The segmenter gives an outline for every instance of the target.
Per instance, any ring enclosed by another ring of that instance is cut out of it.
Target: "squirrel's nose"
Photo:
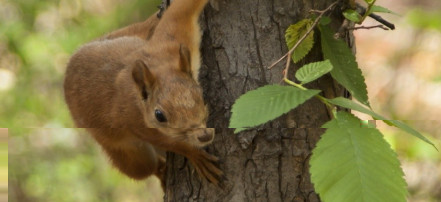
[[[207,130],[205,130],[204,133],[199,136],[198,135],[198,140],[203,143],[208,142],[212,140],[214,136],[212,132],[210,132]]]

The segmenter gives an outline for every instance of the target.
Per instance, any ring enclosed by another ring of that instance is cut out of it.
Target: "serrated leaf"
[[[360,120],[349,113],[343,112],[338,112],[336,119],[332,120],[324,125],[327,129],[312,152],[310,163],[311,180],[321,199],[327,202],[350,202],[359,201],[366,202],[370,201],[405,202],[407,194],[406,183],[403,177],[404,173],[400,167],[400,163],[395,153],[384,139],[382,134],[375,128],[360,127]]]
[[[359,23],[361,21],[362,17],[357,11],[350,9],[346,9],[348,10],[343,11],[343,16],[347,19],[356,23]]]
[[[321,42],[323,54],[325,59],[329,59],[333,66],[333,70],[331,72],[331,76],[351,93],[353,97],[359,101],[363,104],[370,106],[368,101],[367,88],[364,77],[361,71],[358,67],[358,65],[352,52],[344,42],[340,40],[334,39],[333,33],[328,26],[319,26],[321,34]]]
[[[329,103],[342,107],[361,112],[367,114],[371,116],[375,119],[384,121],[386,123],[401,129],[410,134],[418,138],[431,145],[436,149],[437,149],[435,145],[429,140],[420,133],[401,121],[395,120],[389,120],[373,111],[362,106],[351,100],[341,97],[336,97],[338,98],[331,99],[327,99]]]
[[[373,5],[369,11],[368,15],[375,12],[384,13],[388,13],[398,15],[398,14],[384,7],[376,5]]]
[[[288,112],[320,92],[320,90],[301,90],[297,88],[289,86],[272,85],[268,85],[257,89],[247,92],[236,100],[232,108],[232,115],[230,121],[229,128],[236,128],[235,133],[242,131],[249,127],[253,127],[265,123],[278,117]]]
[[[303,19],[297,23],[292,25],[287,28],[285,35],[285,39],[289,50],[290,49],[294,47],[294,46],[299,40],[301,38],[306,34],[307,30],[311,27],[313,23],[311,19]],[[292,59],[294,63],[296,63],[306,56],[312,48],[314,43],[314,31],[311,31],[307,37],[300,43],[294,51],[292,55]]]
[[[312,63],[305,65],[298,70],[296,72],[295,77],[304,84],[313,81],[327,73],[331,71],[333,67],[329,60],[324,60],[326,61],[323,61]]]

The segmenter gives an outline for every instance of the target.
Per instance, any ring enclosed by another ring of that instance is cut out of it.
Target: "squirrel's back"
[[[65,97],[77,127],[87,128],[94,127],[112,127],[110,118],[111,108],[113,107],[118,89],[117,81],[119,77],[129,77],[128,72],[130,55],[141,48],[146,42],[136,37],[120,37],[120,38],[109,40],[100,40],[91,42],[81,47],[71,58],[67,66],[65,81],[64,83]],[[134,89],[127,88],[127,95],[134,94]]]

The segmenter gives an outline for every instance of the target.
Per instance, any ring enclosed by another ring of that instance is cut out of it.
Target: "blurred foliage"
[[[7,133],[7,129],[0,129],[0,201],[4,201],[7,195],[8,191],[8,152]]]
[[[66,64],[70,56],[80,45],[111,31],[134,22],[142,21],[157,10],[156,6],[160,4],[161,0],[98,0],[94,1],[82,0],[0,0],[0,107],[0,127],[10,128],[9,133],[9,201],[156,201],[162,198],[162,194],[156,178],[151,178],[146,181],[137,182],[124,176],[112,167],[101,150],[83,130],[69,129],[73,124],[63,98],[62,84]],[[8,165],[7,145],[0,143],[0,167]]]
[[[441,11],[426,11],[420,8],[417,8],[410,11],[409,12],[407,16],[410,24],[417,28],[428,29],[433,29],[437,30],[441,32]]]
[[[26,134],[20,135],[15,133],[13,129],[9,132],[13,137],[10,141],[11,150],[9,152],[11,159],[9,165],[11,168],[9,172],[9,201],[105,201],[156,201],[161,199],[162,193],[158,180],[154,178],[150,178],[145,181],[138,182],[121,175],[118,171],[112,168],[106,157],[99,148],[83,130],[71,129],[43,129],[29,129]]]

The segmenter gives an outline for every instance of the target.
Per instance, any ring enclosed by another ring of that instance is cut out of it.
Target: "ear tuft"
[[[141,60],[136,60],[133,67],[132,72],[132,76],[139,91],[144,100],[146,100],[152,88],[155,81],[154,77],[145,63]]]
[[[187,73],[191,76],[192,76],[191,67],[191,55],[190,51],[187,46],[186,46],[182,44],[180,46],[180,51],[179,49],[180,55],[180,68],[183,72]]]

